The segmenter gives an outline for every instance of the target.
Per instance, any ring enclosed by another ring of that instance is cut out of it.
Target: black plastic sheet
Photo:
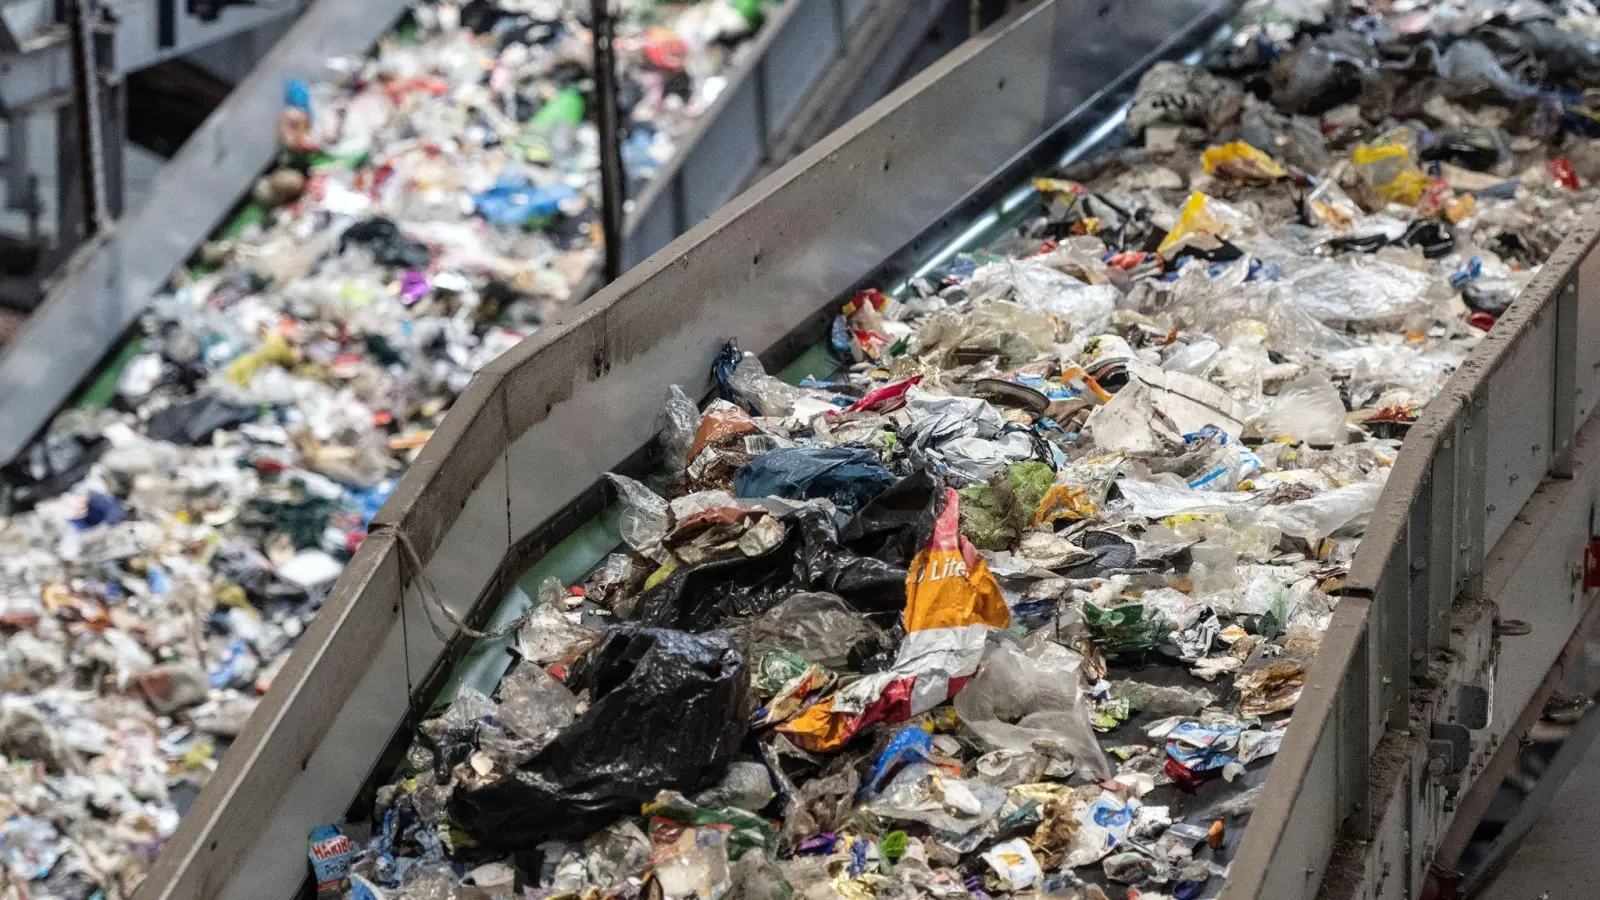
[[[718,782],[743,738],[753,702],[746,662],[725,633],[695,635],[628,624],[615,627],[574,666],[567,683],[574,692],[589,691],[591,706],[553,741],[511,775],[487,787],[456,791],[450,805],[454,819],[483,844],[496,848],[526,848],[550,838],[579,839],[632,811],[664,789],[695,792]]]

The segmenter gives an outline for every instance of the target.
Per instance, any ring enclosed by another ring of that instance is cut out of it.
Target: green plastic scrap
[[[1012,464],[983,483],[961,488],[960,531],[978,548],[994,551],[1008,549],[1016,543],[1053,481],[1054,472],[1043,462],[1022,462]]]
[[[1161,644],[1170,630],[1167,622],[1157,613],[1148,610],[1141,604],[1129,604],[1104,610],[1085,601],[1083,609],[1093,642],[1106,653],[1130,653],[1150,650]]]
[[[1119,699],[1096,702],[1092,708],[1091,725],[1096,731],[1105,732],[1112,730],[1130,717],[1132,710],[1128,697]]]
[[[726,826],[730,828],[728,839],[728,858],[735,862],[752,850],[760,851],[772,859],[776,856],[779,832],[777,824],[754,813],[733,807],[702,807],[675,791],[662,791],[643,810],[647,816],[665,819],[685,825],[704,826]]]
[[[884,836],[880,844],[880,851],[883,857],[891,861],[896,861],[907,851],[909,839],[907,833],[899,830],[889,832]]]
[[[812,665],[800,655],[788,651],[774,650],[764,653],[760,658],[752,685],[760,695],[769,697],[776,694],[784,687],[803,675]]]
[[[558,125],[578,125],[583,121],[585,110],[584,98],[576,86],[570,86],[563,89],[541,106],[532,118],[531,125],[537,129],[546,129]]]
[[[269,525],[274,532],[288,533],[296,550],[302,550],[320,547],[330,518],[341,506],[339,501],[303,492],[299,501],[282,501],[258,498],[251,501],[251,507],[255,514],[252,518]]]
[[[741,15],[753,30],[759,28],[763,23],[767,8],[778,5],[781,0],[732,0],[732,5]]]

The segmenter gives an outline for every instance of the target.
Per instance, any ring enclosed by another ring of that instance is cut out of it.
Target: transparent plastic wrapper
[[[1429,185],[1427,176],[1416,164],[1408,147],[1399,143],[1360,145],[1352,152],[1351,163],[1363,180],[1384,202],[1411,205],[1416,205]]]
[[[1375,324],[1426,314],[1432,305],[1429,295],[1432,279],[1427,273],[1373,257],[1361,256],[1319,261],[1284,275],[1283,287],[1296,302],[1323,323]]]
[[[499,717],[503,725],[533,745],[528,749],[535,751],[572,722],[578,711],[579,703],[566,687],[537,665],[525,662],[515,667],[502,681],[498,693]]]
[[[596,640],[599,634],[580,623],[563,608],[563,599],[569,596],[558,579],[550,577],[540,584],[538,598],[518,629],[517,650],[522,657],[537,664],[545,665],[567,658]]]
[[[1085,778],[1106,779],[1112,772],[1090,728],[1088,706],[1080,686],[1082,658],[1072,651],[1053,643],[1040,643],[1029,655],[1008,642],[989,645],[977,674],[955,698],[955,707],[964,724],[991,749],[1034,750],[1071,764]]]
[[[1116,481],[1117,487],[1127,505],[1126,510],[1129,515],[1153,520],[1188,512],[1245,508],[1261,504],[1261,500],[1250,492],[1201,491],[1186,487],[1175,487],[1123,477]]]
[[[797,405],[809,399],[808,392],[768,375],[754,354],[746,352],[741,357],[728,378],[728,384],[735,393],[753,406],[758,414],[766,417],[785,418],[794,413]]]
[[[968,287],[969,293],[975,302],[1009,301],[1031,310],[1045,312],[1058,317],[1063,325],[1077,332],[1095,333],[1105,331],[1119,292],[1110,285],[1091,285],[1035,259],[1008,259],[981,266],[975,271]]]
[[[731,807],[752,812],[759,811],[769,803],[775,795],[768,769],[761,762],[737,761],[729,765],[721,781],[716,785],[695,796],[694,803],[707,807]]]
[[[1250,219],[1241,211],[1202,192],[1196,191],[1190,195],[1180,212],[1177,222],[1158,246],[1156,252],[1170,258],[1182,249],[1191,247],[1207,250],[1217,248],[1223,240],[1241,236],[1253,229]]]
[[[1269,401],[1267,409],[1253,424],[1256,431],[1263,437],[1270,439],[1286,437],[1298,442],[1321,445],[1345,443],[1346,410],[1337,388],[1321,373],[1308,373],[1282,387]]]
[[[655,848],[651,862],[665,896],[674,900],[719,900],[728,892],[732,882],[727,849],[727,832],[721,828],[704,827],[652,828],[652,843]]]
[[[1167,686],[1155,686],[1132,680],[1118,680],[1110,683],[1109,696],[1114,700],[1127,700],[1131,707],[1147,715],[1159,717],[1178,715],[1194,715],[1216,702],[1216,697],[1209,691],[1203,688],[1187,688],[1175,685]]]
[[[784,840],[789,846],[797,846],[805,839],[824,832],[834,831],[843,826],[853,812],[857,793],[860,786],[860,777],[853,764],[854,760],[848,756],[839,756],[830,761],[817,775],[801,784],[787,801],[782,832]]]
[[[634,873],[642,870],[648,863],[651,853],[650,840],[634,820],[625,818],[584,839],[588,881],[602,890],[620,889]]]
[[[700,424],[701,415],[698,409],[678,385],[670,385],[658,419],[659,441],[663,451],[663,464],[672,475],[681,477],[689,462],[689,452]]]
[[[980,782],[958,778],[931,764],[913,763],[902,769],[887,785],[880,796],[867,805],[872,812],[886,819],[920,822],[934,829],[956,835],[964,835],[975,831],[994,819],[1005,800],[1005,792]]]
[[[619,522],[619,530],[624,542],[636,552],[658,563],[665,563],[670,555],[663,545],[669,529],[669,510],[667,501],[640,482],[608,471],[605,476],[615,489],[623,505],[622,515]]]
[[[993,301],[980,304],[968,314],[943,313],[932,316],[916,333],[917,355],[943,365],[952,363],[962,354],[998,357],[1004,365],[1029,361],[1052,346],[1057,336],[1057,325],[1045,312],[1028,309],[1014,302]]]
[[[1305,499],[1267,508],[1263,515],[1265,521],[1289,535],[1305,539],[1313,544],[1344,528],[1363,525],[1378,501],[1386,481],[1387,470],[1379,470],[1380,474],[1370,480],[1318,493]]]

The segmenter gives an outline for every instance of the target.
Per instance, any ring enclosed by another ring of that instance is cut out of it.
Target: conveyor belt
[[[384,752],[408,726],[408,713],[426,705],[468,644],[443,640],[428,625],[414,567],[421,564],[454,614],[473,624],[485,622],[518,575],[565,541],[608,543],[602,531],[581,528],[604,504],[599,473],[637,464],[652,435],[660,384],[704,388],[717,335],[762,351],[770,367],[787,363],[815,342],[834,299],[865,279],[905,269],[963,231],[974,215],[1102,121],[1148,63],[1191,42],[1232,4],[1160,0],[1098,8],[1093,37],[1082,30],[1082,5],[1058,0],[1038,4],[962,48],[696,227],[688,235],[478,374],[408,474],[252,719],[151,873],[140,899],[287,896],[303,876],[305,836],[312,826],[338,819],[382,767]],[[963,128],[951,130],[951,109],[967,111]]]
[[[1155,55],[1173,50],[1228,4],[1134,3],[1085,38],[1084,4],[1046,0],[960,50],[694,228],[681,240],[479,374],[397,491],[253,720],[152,874],[140,898],[279,896],[302,871],[305,833],[338,816],[382,768],[384,750],[438,690],[468,645],[433,634],[417,586],[420,565],[455,614],[473,623],[486,622],[519,574],[537,561],[569,580],[581,571],[580,543],[610,549],[603,527],[586,524],[605,504],[599,473],[637,469],[652,435],[660,384],[703,388],[718,338],[735,337],[773,369],[791,362],[815,342],[834,300],[856,286],[901,274],[961,232],[1010,185],[1102,120],[1133,73]],[[1600,223],[1591,223],[1565,242],[1411,430],[1363,542],[1222,896],[1239,900],[1421,896],[1433,861],[1452,862],[1503,772],[1501,759],[1538,716],[1570,649],[1596,618],[1584,560],[1600,495],[1600,424],[1590,420],[1600,388]],[[969,114],[953,129],[950,109]]]

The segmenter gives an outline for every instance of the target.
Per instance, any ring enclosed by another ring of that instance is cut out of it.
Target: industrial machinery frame
[[[600,474],[636,463],[650,443],[665,384],[704,390],[715,349],[730,336],[774,361],[792,359],[819,336],[833,300],[903,252],[915,253],[956,233],[973,207],[993,199],[994,186],[1037,167],[1081,126],[1104,118],[1107,101],[1128,89],[1150,62],[1205,33],[1234,5],[1228,0],[1042,0],[970,41],[599,293],[478,373],[404,478],[265,697],[136,895],[139,900],[289,897],[303,882],[308,829],[340,818],[378,772],[397,734],[406,734],[466,641],[440,629],[422,589],[428,583],[459,620],[482,624],[520,571],[587,520],[604,501]]]

